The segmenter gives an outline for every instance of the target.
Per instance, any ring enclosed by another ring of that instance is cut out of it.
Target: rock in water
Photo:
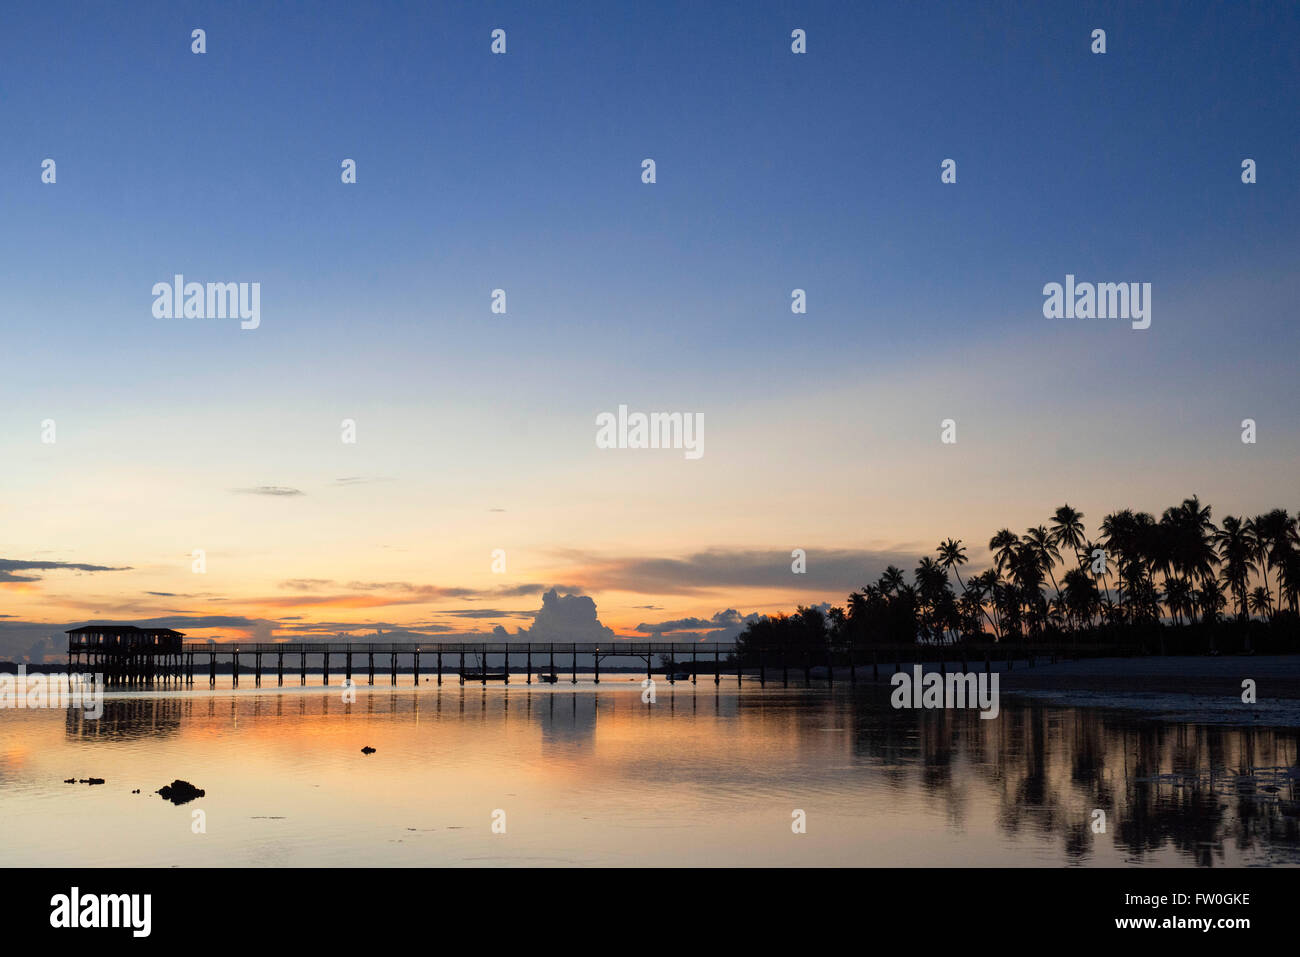
[[[166,785],[156,792],[166,800],[170,800],[173,804],[180,805],[201,797],[205,796],[205,791],[197,788],[185,780],[176,779],[171,785]]]
[[[375,753],[377,749],[369,746],[366,746],[361,749],[363,754],[370,754]]]

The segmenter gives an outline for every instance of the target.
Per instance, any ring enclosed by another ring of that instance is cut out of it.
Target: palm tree
[[[939,544],[937,551],[939,558],[939,564],[946,569],[952,569],[957,578],[959,584],[965,592],[965,587],[962,583],[959,572],[959,566],[968,562],[965,553],[965,548],[960,541],[950,538]]]
[[[1051,598],[1047,603],[1047,622],[1061,631],[1066,627],[1069,615],[1064,598],[1058,594],[1056,598]]]
[[[854,643],[855,639],[866,636],[869,622],[869,614],[868,591],[872,586],[868,586],[865,590],[851,592],[846,602],[845,615],[850,644]]]
[[[1095,581],[1085,569],[1081,567],[1067,571],[1063,577],[1065,607],[1077,624],[1090,623],[1095,612],[1099,605],[1099,597]]]
[[[1023,635],[1022,620],[1021,595],[1019,589],[1013,584],[997,579],[992,591],[992,602],[999,617],[1002,636],[1013,632],[1018,638]]]
[[[1293,633],[1300,620],[1300,517],[1278,507],[1251,518],[1228,515],[1216,527],[1210,507],[1193,495],[1155,515],[1126,508],[1103,516],[1097,545],[1086,537],[1082,514],[1067,504],[1055,509],[1050,526],[1031,527],[1021,536],[1003,527],[988,541],[993,565],[963,580],[961,567],[970,563],[963,542],[949,537],[937,545],[937,557],[922,557],[911,582],[899,566],[889,565],[878,581],[850,594],[844,606],[824,613],[802,607],[792,616],[765,617],[746,630],[746,642],[826,639],[856,641],[862,636],[902,642],[945,641],[982,634],[985,619],[992,626],[994,639],[1037,637],[1050,625],[1078,631],[1102,625],[1162,636],[1187,624],[1207,626],[1212,649],[1225,608],[1233,606],[1238,624],[1259,616],[1274,633]],[[1116,604],[1111,602],[1109,576],[1113,564],[1117,587]],[[1075,552],[1076,566],[1062,560],[1063,548]],[[1098,566],[1090,557],[1101,548],[1106,560]],[[1254,627],[1241,630],[1248,650]],[[1053,570],[1059,561],[1065,569],[1059,582]],[[953,594],[949,571],[957,582],[961,595]],[[1055,597],[1043,587],[1047,580],[1055,590]]]
[[[1048,575],[1057,594],[1058,602],[1061,595],[1060,589],[1055,580],[1053,569],[1055,562],[1060,561],[1060,554],[1054,539],[1045,526],[1041,525],[1027,529],[1024,541],[1030,544],[1038,556],[1040,565]]]
[[[1053,515],[1053,524],[1050,531],[1053,542],[1058,546],[1066,546],[1074,551],[1079,565],[1085,564],[1080,550],[1085,540],[1085,527],[1082,520],[1083,514],[1065,503],[1056,509]]]
[[[1289,543],[1279,563],[1279,605],[1286,599],[1288,606],[1293,614],[1300,612],[1300,550]]]
[[[1167,580],[1165,588],[1165,601],[1170,613],[1176,624],[1181,625],[1184,612],[1188,613],[1189,618],[1193,607],[1191,582],[1185,578],[1175,577]]]
[[[939,562],[943,569],[952,569],[965,598],[969,593],[967,585],[962,582],[959,570],[960,566],[968,562],[965,552],[965,548],[961,541],[950,538],[938,545]],[[983,607],[982,594],[979,598],[979,607],[981,612],[993,626],[993,619]]]
[[[1181,509],[1183,521],[1184,538],[1180,557],[1189,573],[1202,581],[1213,577],[1215,560],[1214,541],[1217,528],[1212,519],[1211,506],[1202,507],[1197,496],[1193,495],[1182,502]]]
[[[1254,518],[1254,527],[1259,559],[1262,567],[1263,585],[1270,599],[1269,613],[1271,617],[1271,593],[1269,589],[1269,572],[1283,561],[1284,554],[1290,543],[1291,520],[1286,510],[1278,508]],[[1279,601],[1282,585],[1279,581]]]
[[[989,549],[994,555],[996,566],[999,572],[1004,571],[1009,565],[1016,547],[1020,542],[1019,537],[1008,529],[1003,528],[993,536],[989,543]]]
[[[1235,516],[1224,516],[1222,527],[1215,536],[1219,559],[1222,565],[1221,580],[1236,597],[1238,620],[1245,619],[1247,612],[1247,582],[1250,575],[1256,568],[1254,558],[1257,551],[1252,523]]]
[[[1102,540],[1108,554],[1115,557],[1117,584],[1117,598],[1118,614],[1122,619],[1124,611],[1124,585],[1123,564],[1128,558],[1134,545],[1133,538],[1134,524],[1132,511],[1127,508],[1118,512],[1104,516],[1101,524]]]
[[[1170,535],[1169,550],[1169,562],[1171,567],[1187,580],[1189,588],[1197,582],[1203,582],[1213,577],[1216,558],[1214,542],[1218,530],[1212,520],[1210,506],[1201,506],[1198,496],[1191,496],[1183,501],[1180,506],[1166,511],[1162,524],[1166,524]],[[1190,616],[1194,614],[1195,604],[1187,605]]]
[[[1103,595],[1106,608],[1113,611],[1113,604],[1110,597],[1108,581],[1109,573],[1109,564],[1106,560],[1105,548],[1095,542],[1088,540],[1082,545],[1083,555],[1087,557],[1085,561],[1095,582],[1099,585]],[[1089,560],[1098,550],[1102,551],[1102,567],[1104,571],[1098,572],[1093,570],[1094,562]]]
[[[1267,620],[1271,620],[1272,615],[1271,604],[1271,596],[1267,587],[1260,585],[1251,590],[1249,597],[1249,607],[1251,612],[1262,615]]]
[[[1201,588],[1192,593],[1200,611],[1202,621],[1212,625],[1217,623],[1220,611],[1227,605],[1227,599],[1216,580],[1211,577],[1202,582]]]
[[[983,621],[987,614],[983,607],[983,603],[972,588],[964,592],[958,603],[960,619],[960,628],[964,636],[975,636],[983,633]]]
[[[1041,585],[1043,577],[1043,559],[1039,550],[1032,542],[1024,541],[1016,547],[1010,560],[1010,570],[1012,581],[1018,593],[1021,605],[1027,607],[1027,615],[1031,631],[1037,631],[1046,617],[1046,606],[1041,593]]]
[[[880,578],[879,586],[885,595],[897,595],[905,585],[904,572],[896,566],[890,564]]]
[[[989,568],[984,572],[972,578],[970,584],[972,594],[976,594],[982,605],[987,598],[992,611],[991,621],[994,627],[995,638],[1000,641],[1004,634],[998,602],[995,600],[996,590],[1001,583],[997,568]]]
[[[945,629],[949,602],[952,598],[949,581],[946,572],[942,566],[926,555],[921,560],[914,573],[916,588],[921,604],[922,623],[933,639],[941,640]]]

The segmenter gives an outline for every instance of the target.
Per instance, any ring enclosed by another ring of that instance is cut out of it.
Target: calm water
[[[639,682],[618,676],[595,684],[362,686],[350,705],[337,685],[109,696],[100,721],[85,721],[79,711],[0,710],[0,865],[288,866],[571,864],[636,865],[1255,865],[1300,863],[1298,731],[1160,722],[1121,713],[1042,705],[1004,695],[999,719],[980,721],[976,712],[894,711],[884,689],[739,687],[659,683],[657,703],[643,704]],[[174,806],[152,792],[175,778],[187,779],[208,793],[191,804]],[[1095,807],[1107,811],[1107,833],[1094,835],[1088,825]],[[790,831],[795,809],[806,812],[807,833]],[[205,812],[206,834],[191,833],[195,809]],[[64,784],[64,778],[105,777],[105,785]],[[492,833],[493,813],[504,810],[506,834]]]

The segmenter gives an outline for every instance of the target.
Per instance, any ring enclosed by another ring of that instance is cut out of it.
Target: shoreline
[[[1183,656],[1080,659],[1018,666],[1009,672],[1004,663],[995,663],[990,670],[999,675],[999,693],[1059,706],[1138,713],[1165,721],[1300,729],[1300,655],[1238,655],[1234,656]],[[1242,701],[1246,679],[1254,681],[1255,703]],[[892,666],[887,674],[882,671],[879,682],[867,679],[870,685],[888,689]],[[925,673],[940,671],[936,662],[921,663]],[[909,672],[914,664],[905,662],[903,669]],[[949,663],[949,674],[960,668]],[[973,670],[983,674],[983,666]]]

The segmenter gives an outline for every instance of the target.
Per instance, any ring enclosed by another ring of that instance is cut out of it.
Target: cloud
[[[280,582],[279,587],[288,589],[308,591],[314,589],[328,586],[333,584],[332,580],[326,579],[292,579]]]
[[[306,494],[298,489],[288,487],[272,486],[257,486],[249,488],[238,488],[230,490],[236,494],[242,494],[279,497],[298,496]]]
[[[55,661],[63,660],[67,648],[65,631],[84,625],[95,624],[133,625],[145,628],[171,628],[184,632],[199,629],[226,628],[235,629],[257,641],[273,641],[274,623],[266,620],[237,616],[182,615],[124,620],[99,618],[61,623],[23,621],[17,620],[0,622],[0,660],[20,660],[26,656],[35,662],[45,655],[52,655]]]
[[[241,616],[180,614],[140,619],[94,619],[61,623],[8,620],[0,621],[0,660],[40,660],[47,657],[58,663],[66,654],[66,630],[92,623],[176,629],[187,634],[187,640],[280,642],[289,645],[302,641],[395,642],[451,642],[485,640],[489,635],[487,631],[472,631],[439,622],[404,624],[384,622],[305,622],[286,619],[279,621]],[[201,637],[196,630],[229,629],[232,633]],[[489,636],[500,640],[503,629],[498,625]]]
[[[280,583],[281,588],[305,594],[293,596],[277,596],[251,600],[253,604],[274,607],[292,607],[301,605],[347,607],[380,607],[386,605],[417,604],[449,599],[472,601],[486,599],[519,598],[542,593],[548,587],[542,584],[503,585],[488,589],[420,584],[404,581],[372,582],[358,581],[344,582],[328,579],[290,579]],[[499,614],[513,615],[517,612],[463,612],[469,617],[495,617]]]
[[[807,548],[806,574],[792,573],[791,550],[753,550],[711,549],[681,558],[642,557],[610,559],[573,551],[565,555],[580,565],[573,576],[584,582],[587,591],[613,590],[656,595],[694,595],[735,588],[786,588],[791,590],[847,593],[878,577],[890,563],[910,568],[924,550],[899,548],[876,550]]]
[[[55,562],[7,559],[0,559],[0,582],[32,582],[41,580],[41,576],[13,574],[20,571],[37,571],[70,570],[90,572],[131,570],[130,566],[116,567],[82,563]]]
[[[384,641],[420,640],[454,631],[452,626],[432,622],[426,623],[394,623],[383,621],[359,622],[341,622],[333,621],[311,622],[293,618],[284,618],[277,621],[278,637],[294,640],[316,640],[341,638],[352,641],[378,640],[381,636]],[[353,633],[371,629],[375,634],[367,636]]]
[[[517,636],[540,642],[548,641],[585,642],[607,641],[617,638],[612,629],[598,621],[594,599],[584,595],[568,594],[561,596],[556,589],[552,589],[543,596],[542,608],[536,613],[532,626],[527,629],[519,629]]]
[[[681,641],[692,640],[709,641],[730,640],[742,631],[748,623],[761,617],[757,612],[742,616],[736,609],[725,609],[706,619],[691,617],[655,623],[643,623],[636,626],[635,631],[649,635],[652,639]]]
[[[449,616],[476,619],[485,619],[511,617],[516,618],[534,618],[539,613],[529,610],[506,610],[491,608],[483,608],[481,609],[451,609],[441,613]]]

